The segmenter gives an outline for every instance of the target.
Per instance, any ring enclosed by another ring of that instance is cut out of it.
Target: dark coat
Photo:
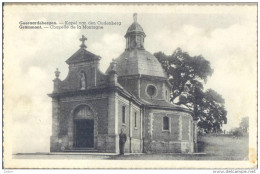
[[[119,136],[119,142],[121,143],[125,143],[127,140],[126,134],[124,133],[120,133]]]

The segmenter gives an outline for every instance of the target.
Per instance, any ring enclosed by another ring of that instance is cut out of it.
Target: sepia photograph
[[[3,3],[3,154],[3,169],[10,169],[181,169],[258,169],[257,131],[257,3],[93,3]]]

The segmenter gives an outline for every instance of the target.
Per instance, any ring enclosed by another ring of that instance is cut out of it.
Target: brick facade
[[[166,74],[163,70],[161,65],[155,57],[144,49],[143,45],[136,47],[130,43],[136,41],[131,38],[142,36],[143,39],[145,35],[140,25],[134,22],[128,30],[126,35],[127,43],[127,48],[121,56],[112,61],[105,75],[99,69],[99,63],[100,57],[86,50],[86,46],[82,43],[81,48],[66,61],[69,66],[69,72],[67,76],[63,81],[59,79],[59,71],[55,71],[54,88],[53,93],[48,95],[52,98],[52,131],[50,151],[55,152],[61,151],[65,152],[70,151],[86,151],[93,150],[99,152],[119,153],[119,134],[122,128],[126,134],[127,138],[125,146],[125,152],[130,153],[166,153],[170,152],[175,153],[184,153],[193,152],[197,142],[196,123],[193,119],[191,110],[173,104],[169,101],[172,86],[169,82]]]

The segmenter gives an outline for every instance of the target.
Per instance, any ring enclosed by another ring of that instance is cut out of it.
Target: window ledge
[[[162,132],[170,132],[170,130],[162,130]]]

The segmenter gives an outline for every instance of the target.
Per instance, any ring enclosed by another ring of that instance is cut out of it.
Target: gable
[[[68,59],[66,61],[67,64],[74,64],[79,63],[93,61],[102,59],[101,58],[101,57],[94,54],[90,52],[83,48],[81,48]]]

